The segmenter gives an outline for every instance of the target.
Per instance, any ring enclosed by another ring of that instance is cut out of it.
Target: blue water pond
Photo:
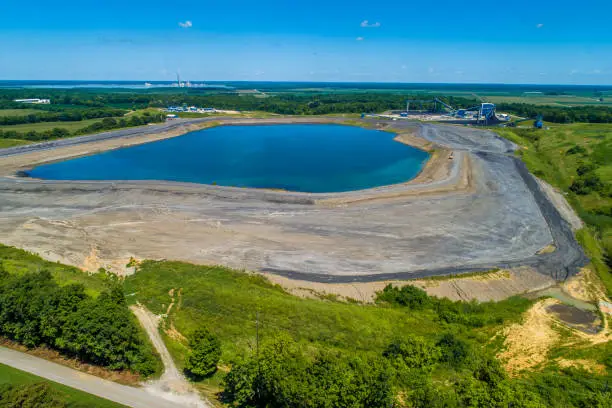
[[[182,136],[36,167],[28,173],[35,178],[58,180],[161,180],[244,187],[281,189],[305,192],[338,192],[362,189],[403,182],[412,179],[420,172],[429,155],[425,152],[395,141],[392,133],[340,125],[293,124],[285,125],[223,126],[192,132]]]

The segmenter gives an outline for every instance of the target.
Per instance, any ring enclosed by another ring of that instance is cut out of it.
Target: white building
[[[14,102],[32,104],[50,104],[50,99],[41,99],[38,98],[34,99],[18,99],[14,100]]]

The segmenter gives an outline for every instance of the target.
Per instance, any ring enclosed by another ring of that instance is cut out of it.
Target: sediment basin
[[[408,182],[356,191],[317,193],[277,191],[171,182],[141,181],[110,182],[100,181],[54,181],[5,177],[0,180],[0,234],[4,243],[34,251],[51,260],[58,260],[90,270],[104,267],[124,274],[128,258],[171,259],[264,271],[296,279],[323,282],[359,282],[419,278],[436,275],[525,266],[560,281],[573,274],[588,261],[574,238],[572,228],[521,162],[513,156],[514,145],[489,131],[464,127],[364,120],[351,123],[396,132],[397,139],[431,151],[431,158],[419,176]],[[6,175],[48,161],[124,146],[136,137],[106,135],[104,141],[90,141],[40,150],[33,148],[0,159],[0,171]],[[343,118],[308,119],[318,123],[343,123]],[[275,119],[260,122],[252,119],[248,123],[287,123],[294,119]],[[136,136],[143,140],[160,138],[153,128],[150,134]],[[215,119],[217,124],[244,124],[244,121]],[[186,130],[193,130],[194,123],[182,123]],[[557,249],[553,252],[541,250],[552,245]]]

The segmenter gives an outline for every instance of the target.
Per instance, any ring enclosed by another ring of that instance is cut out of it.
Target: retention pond
[[[404,182],[413,178],[418,174],[429,157],[428,153],[395,141],[392,133],[341,125],[294,124],[288,125],[224,126],[189,133],[178,137],[39,166],[27,172],[31,177],[54,180],[160,180],[242,187],[277,189],[315,193],[351,191]]]

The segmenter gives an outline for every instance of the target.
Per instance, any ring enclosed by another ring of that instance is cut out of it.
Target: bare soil
[[[203,264],[217,264],[278,275],[289,279],[330,283],[347,283],[421,279],[432,276],[526,267],[554,280],[562,280],[576,273],[587,261],[570,228],[521,162],[509,155],[516,146],[490,132],[471,128],[393,122],[362,121],[363,127],[393,127],[408,143],[418,136],[420,144],[434,148],[432,160],[416,181],[368,190],[329,194],[311,194],[162,182],[89,182],[53,181],[0,177],[0,234],[4,243],[27,249],[49,259],[93,270],[102,267],[120,274],[132,274],[135,268],[125,266],[133,259],[174,259]],[[41,162],[166,137],[220,121],[214,118],[177,124],[164,130],[170,134],[156,134],[154,125],[147,134],[118,132],[101,140],[54,142],[58,144],[0,155],[0,171],[9,171]],[[545,282],[535,274],[537,278],[497,279],[472,292],[458,283],[451,288],[438,290],[451,296],[492,298],[540,287]],[[341,118],[276,118],[267,120],[226,119],[227,124],[250,124],[301,122],[341,123]],[[537,253],[552,244],[557,250],[551,253]]]
[[[504,362],[507,372],[512,376],[518,376],[522,371],[533,369],[547,361],[548,350],[560,340],[559,334],[552,327],[553,322],[546,310],[547,307],[558,303],[553,299],[546,299],[538,302],[526,312],[522,323],[513,324],[505,328],[502,333],[505,338],[504,346],[505,350],[498,354],[498,358]]]

